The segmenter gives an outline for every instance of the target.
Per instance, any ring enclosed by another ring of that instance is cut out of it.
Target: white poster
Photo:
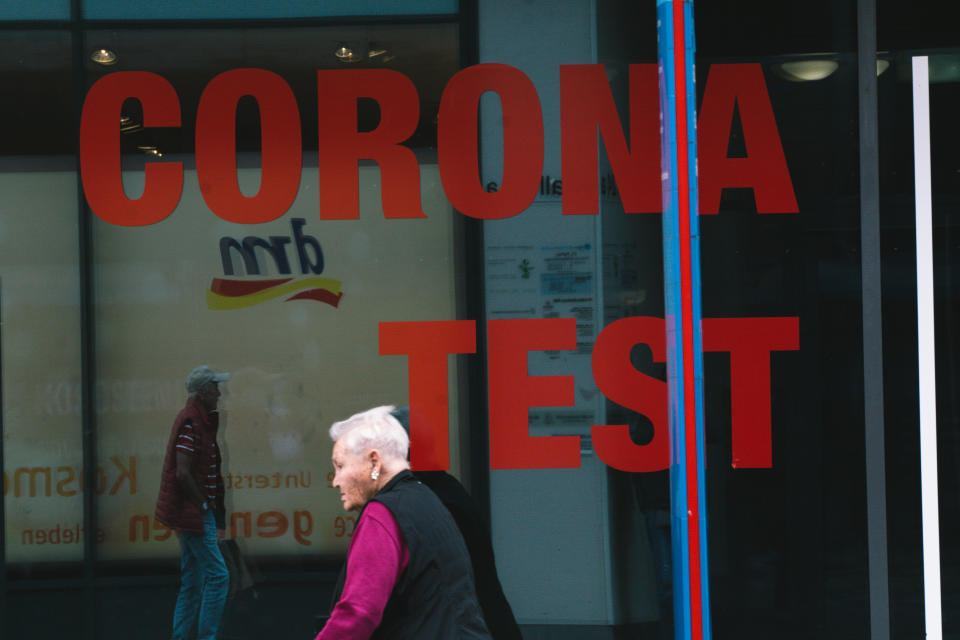
[[[185,170],[184,194],[172,216],[146,227],[120,227],[95,219],[93,231],[95,335],[98,558],[108,560],[172,557],[179,553],[175,537],[154,519],[161,465],[173,421],[185,400],[184,377],[196,365],[207,364],[232,375],[222,386],[220,439],[224,456],[228,533],[238,538],[245,552],[265,556],[336,553],[346,550],[356,515],[342,512],[338,491],[331,487],[329,424],[375,405],[407,403],[407,359],[378,354],[379,322],[456,319],[452,211],[443,194],[436,165],[421,165],[424,220],[385,220],[381,208],[377,167],[360,167],[360,220],[319,220],[316,168],[304,167],[299,196],[290,211],[276,221],[243,226],[219,219],[204,205],[193,170]],[[31,477],[14,471],[14,490],[7,489],[7,560],[15,562],[81,558],[82,517],[79,377],[39,368],[25,381],[23,372],[4,372],[5,392],[13,385],[28,396],[18,413],[5,412],[6,469],[39,468]],[[247,195],[257,192],[258,170],[240,169],[240,186]],[[126,173],[125,188],[131,198],[142,189],[142,173]],[[451,437],[452,461],[458,460],[457,437]],[[63,332],[75,339],[79,326],[69,326]],[[14,446],[19,441],[44,443],[38,447]],[[68,423],[73,437],[66,438],[59,424]],[[451,414],[456,415],[456,396],[451,394]],[[13,349],[5,332],[3,349]]]

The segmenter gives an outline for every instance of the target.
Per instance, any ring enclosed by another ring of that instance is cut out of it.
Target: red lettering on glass
[[[488,322],[489,351],[488,356],[490,411],[490,464],[493,469],[579,467],[580,461],[577,436],[529,436],[528,408],[574,405],[573,376],[527,376],[527,353],[536,350],[571,350],[576,348],[576,320],[572,318],[538,319],[492,320]],[[635,370],[630,361],[630,350],[639,343],[650,345],[654,361],[665,362],[665,326],[663,318],[628,317],[609,324],[596,339],[592,359],[593,375],[600,391],[610,400],[647,417],[655,427],[652,441],[642,446],[633,442],[625,425],[593,425],[591,432],[594,449],[606,465],[626,471],[638,472],[663,470],[669,465],[667,390],[666,383]],[[795,317],[765,318],[703,318],[704,351],[731,353],[732,465],[737,468],[767,468],[772,466],[771,380],[770,356],[773,351],[799,350],[799,320]],[[413,465],[418,469],[448,469],[448,411],[446,354],[475,352],[475,326],[472,321],[394,322],[380,324],[381,354],[410,356],[411,436],[424,451],[424,462]],[[423,428],[413,426],[415,420],[422,420]]]
[[[380,322],[379,327],[380,355],[408,355],[408,392],[410,409],[411,467],[416,470],[445,470],[449,468],[449,440],[448,355],[458,353],[474,353],[476,349],[475,321],[425,321],[421,322]]]
[[[503,64],[481,64],[457,72],[443,91],[438,119],[438,163],[444,189],[452,207],[476,219],[501,219],[516,215],[528,207],[540,189],[544,137],[542,111],[535,87],[522,71]],[[197,125],[197,167],[203,196],[217,215],[236,222],[260,222],[275,219],[288,209],[299,185],[300,150],[299,117],[294,99],[284,81],[266,70],[242,69],[220,74],[201,95]],[[420,124],[419,96],[410,79],[398,72],[384,69],[318,70],[319,205],[321,219],[359,219],[359,160],[375,160],[380,167],[382,204],[385,218],[423,218],[418,162],[412,150],[402,146]],[[654,64],[630,65],[629,100],[630,143],[628,148],[603,65],[565,65],[560,67],[561,111],[562,212],[566,214],[597,213],[598,192],[597,130],[602,137],[626,213],[659,212],[660,188],[657,82]],[[760,64],[716,64],[709,69],[698,127],[701,214],[717,214],[722,188],[753,188],[759,213],[796,213],[798,206]],[[147,163],[144,196],[129,200],[121,188],[118,119],[122,101],[132,97],[144,103],[145,126],[180,126],[179,104],[174,89],[160,76],[145,72],[118,72],[101,78],[87,94],[81,124],[81,174],[88,201],[95,214],[113,224],[136,226],[150,224],[166,218],[179,200],[183,177],[180,163]],[[260,104],[263,154],[261,188],[256,197],[244,198],[236,185],[233,124],[237,99],[252,94]],[[498,189],[485,190],[480,177],[477,126],[480,96],[488,91],[498,94],[503,115],[504,175]],[[377,101],[382,119],[373,131],[358,132],[357,100],[367,98]],[[734,109],[739,109],[747,156],[742,158],[726,157]]]
[[[722,188],[753,188],[758,213],[797,213],[798,207],[760,63],[745,64],[722,64],[712,65],[708,74],[698,122],[698,146],[700,214],[718,214]],[[743,158],[729,158],[727,153],[735,105],[739,111],[747,156]]]
[[[597,133],[599,129],[626,213],[659,213],[662,209],[660,162],[659,113],[657,68],[655,64],[629,65],[629,125],[631,142],[628,150],[604,66],[596,65],[561,65],[560,72],[561,112],[562,210],[563,214],[598,214],[598,154]]]
[[[197,111],[195,148],[197,177],[202,195],[209,209],[220,218],[234,223],[251,224],[269,222],[282,216],[293,204],[300,186],[302,155],[300,118],[296,99],[288,84],[276,73],[259,69],[238,69],[219,74],[207,85],[202,94]],[[261,179],[258,193],[251,197],[244,196],[238,185],[236,146],[236,113],[238,101],[245,96],[252,96],[259,106],[261,139]]]
[[[603,329],[596,339],[592,356],[592,369],[596,384],[606,398],[647,417],[654,427],[653,439],[645,445],[635,444],[631,439],[626,425],[594,425],[591,430],[593,446],[599,458],[612,467],[623,471],[642,472],[662,470],[669,467],[669,431],[666,383],[636,370],[630,362],[630,350],[638,343],[650,345],[654,361],[665,362],[665,327],[663,319],[648,317],[628,317],[614,322]]]
[[[88,203],[94,213],[107,222],[123,226],[143,226],[161,221],[172,213],[180,199],[183,182],[182,162],[146,162],[144,172],[144,190],[140,198],[130,199],[124,192],[121,170],[120,123],[123,103],[129,99],[137,99],[142,107],[144,127],[179,127],[181,123],[179,99],[173,86],[164,78],[153,72],[115,72],[100,78],[88,91],[82,111],[79,142],[81,178]]]
[[[736,468],[772,468],[771,383],[770,356],[773,351],[799,350],[799,319],[795,317],[768,317],[764,318],[723,318],[703,319],[703,342],[705,351],[730,351],[731,390],[732,466]]]
[[[529,79],[521,70],[502,64],[481,64],[460,71],[449,81],[442,95],[438,119],[437,141],[439,170],[446,195],[452,206],[463,214],[480,219],[502,219],[521,213],[533,202],[539,188],[543,164],[544,140],[542,115],[537,91]],[[498,191],[489,192],[484,189],[480,177],[477,128],[480,96],[489,90],[499,95],[503,117],[503,179]]]
[[[517,319],[489,320],[488,325],[488,356],[490,423],[490,468],[495,469],[540,468],[576,468],[580,466],[579,438],[575,436],[530,436],[528,408],[533,407],[574,406],[574,376],[528,376],[528,352],[538,350],[571,350],[576,348],[576,318],[554,318],[549,319]]]
[[[379,164],[382,206],[385,218],[425,218],[421,203],[419,164],[413,150],[400,145],[415,132],[419,122],[420,110],[417,90],[408,77],[399,72],[386,69],[360,69],[356,70],[321,70],[317,72],[318,86],[319,191],[321,219],[359,219],[359,187],[358,162],[362,159],[374,160]],[[380,111],[380,123],[370,132],[358,132],[357,102],[361,97],[376,100]]]

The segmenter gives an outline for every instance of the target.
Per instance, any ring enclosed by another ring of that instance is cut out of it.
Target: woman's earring
[[[375,469],[371,472],[371,480],[375,481],[378,479],[379,475],[379,470]]]

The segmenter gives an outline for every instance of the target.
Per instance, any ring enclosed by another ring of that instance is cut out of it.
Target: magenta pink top
[[[314,640],[368,640],[379,624],[393,588],[409,562],[409,553],[396,520],[389,510],[382,504],[374,501],[367,504],[353,534],[348,551],[345,585],[341,596],[323,630]]]

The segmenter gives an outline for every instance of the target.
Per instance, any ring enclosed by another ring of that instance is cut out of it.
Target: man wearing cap
[[[186,377],[187,403],[174,422],[165,455],[155,516],[158,521],[177,532],[181,559],[181,584],[174,615],[172,640],[185,640],[196,636],[197,640],[215,640],[221,620],[230,579],[218,542],[225,528],[224,485],[221,470],[221,456],[217,445],[219,384],[229,379],[229,374],[217,372],[204,364],[193,369]]]

